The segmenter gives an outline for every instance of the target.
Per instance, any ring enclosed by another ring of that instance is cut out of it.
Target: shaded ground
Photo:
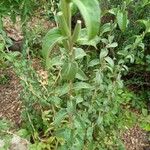
[[[127,150],[150,150],[150,144],[148,140],[148,135],[149,137],[148,133],[145,132],[136,125],[136,126],[133,127],[123,134],[123,139],[126,149]]]
[[[5,118],[12,121],[17,125],[20,123],[20,119],[21,103],[19,100],[19,94],[21,90],[21,87],[19,83],[19,80],[15,75],[11,68],[5,70],[0,70],[0,78],[4,81],[5,79],[5,82],[0,84],[0,119],[3,118]],[[6,81],[6,85],[5,83]]]

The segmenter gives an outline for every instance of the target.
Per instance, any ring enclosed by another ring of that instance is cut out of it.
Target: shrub
[[[142,42],[145,36],[149,31],[149,20],[144,19],[139,21],[141,23],[145,26],[144,32],[136,34],[135,36],[134,31],[129,32],[133,27],[129,20],[128,9],[132,2],[133,1],[122,1],[119,6],[108,7],[105,12],[100,10],[98,1],[96,0],[91,1],[83,0],[60,0],[60,12],[57,13],[56,24],[59,26],[49,30],[43,40],[43,48],[41,51],[43,62],[46,68],[37,71],[33,68],[30,61],[26,59],[24,55],[20,55],[20,59],[16,59],[11,54],[7,55],[7,59],[13,62],[17,75],[20,77],[23,88],[22,98],[24,106],[25,106],[23,114],[24,122],[24,127],[28,132],[27,136],[32,143],[31,145],[31,149],[56,149],[60,150],[73,149],[78,150],[82,149],[93,150],[123,149],[120,133],[125,126],[135,121],[124,107],[127,105],[130,94],[125,92],[123,88],[122,74],[128,70],[127,64],[135,61],[136,52],[139,47],[143,48]],[[81,28],[82,21],[78,20],[74,29],[71,25],[73,10],[75,9],[80,12],[85,22],[85,28]],[[108,15],[114,18],[110,21],[100,23],[100,18],[107,16]],[[25,44],[24,49],[27,48]]]

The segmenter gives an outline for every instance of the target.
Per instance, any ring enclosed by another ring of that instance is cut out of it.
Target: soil
[[[0,87],[0,119],[3,118],[5,118],[9,120],[14,123],[16,124],[14,125],[19,125],[21,121],[20,115],[21,113],[21,102],[19,96],[21,89],[21,85],[19,84],[19,80],[16,76],[14,72],[13,73],[12,68],[7,68],[9,69],[1,70],[0,71],[0,76],[1,78],[5,76],[6,76],[6,81],[4,82],[8,82],[6,84],[4,83],[2,84],[1,82]]]
[[[126,148],[126,150],[150,150],[150,144],[148,140],[148,135],[149,137],[148,133],[147,133],[141,129],[138,125],[135,125],[134,127],[128,130],[124,133],[122,138]]]

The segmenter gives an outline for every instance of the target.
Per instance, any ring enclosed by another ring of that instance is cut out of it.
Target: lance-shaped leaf
[[[126,29],[128,24],[128,20],[127,11],[125,11],[119,10],[116,17],[117,17],[117,22],[119,26],[119,27],[123,33],[124,32],[125,32]]]
[[[150,20],[139,20],[137,21],[145,25],[146,29],[146,33],[149,33],[150,31]]]
[[[99,30],[100,18],[100,9],[99,4],[97,0],[72,0],[73,3],[77,6],[81,13],[85,22],[88,32],[88,38],[90,39],[94,38],[97,34]]]
[[[51,51],[53,48],[57,43],[58,42],[62,41],[65,37],[61,35],[61,33],[59,29],[58,28],[54,28],[50,30],[43,39],[42,50],[42,54],[45,60],[46,60],[46,64],[48,63],[48,59]]]

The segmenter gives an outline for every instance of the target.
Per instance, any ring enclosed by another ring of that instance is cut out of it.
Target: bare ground
[[[21,90],[21,85],[19,84],[19,80],[16,76],[14,72],[13,72],[11,68],[7,68],[9,69],[1,70],[0,71],[0,76],[2,79],[2,76],[6,76],[7,79],[6,80],[7,83],[5,84],[0,84],[0,119],[3,118],[5,118],[11,121],[17,125],[20,124],[21,120],[20,118],[21,108],[21,103],[19,99],[19,95]]]

